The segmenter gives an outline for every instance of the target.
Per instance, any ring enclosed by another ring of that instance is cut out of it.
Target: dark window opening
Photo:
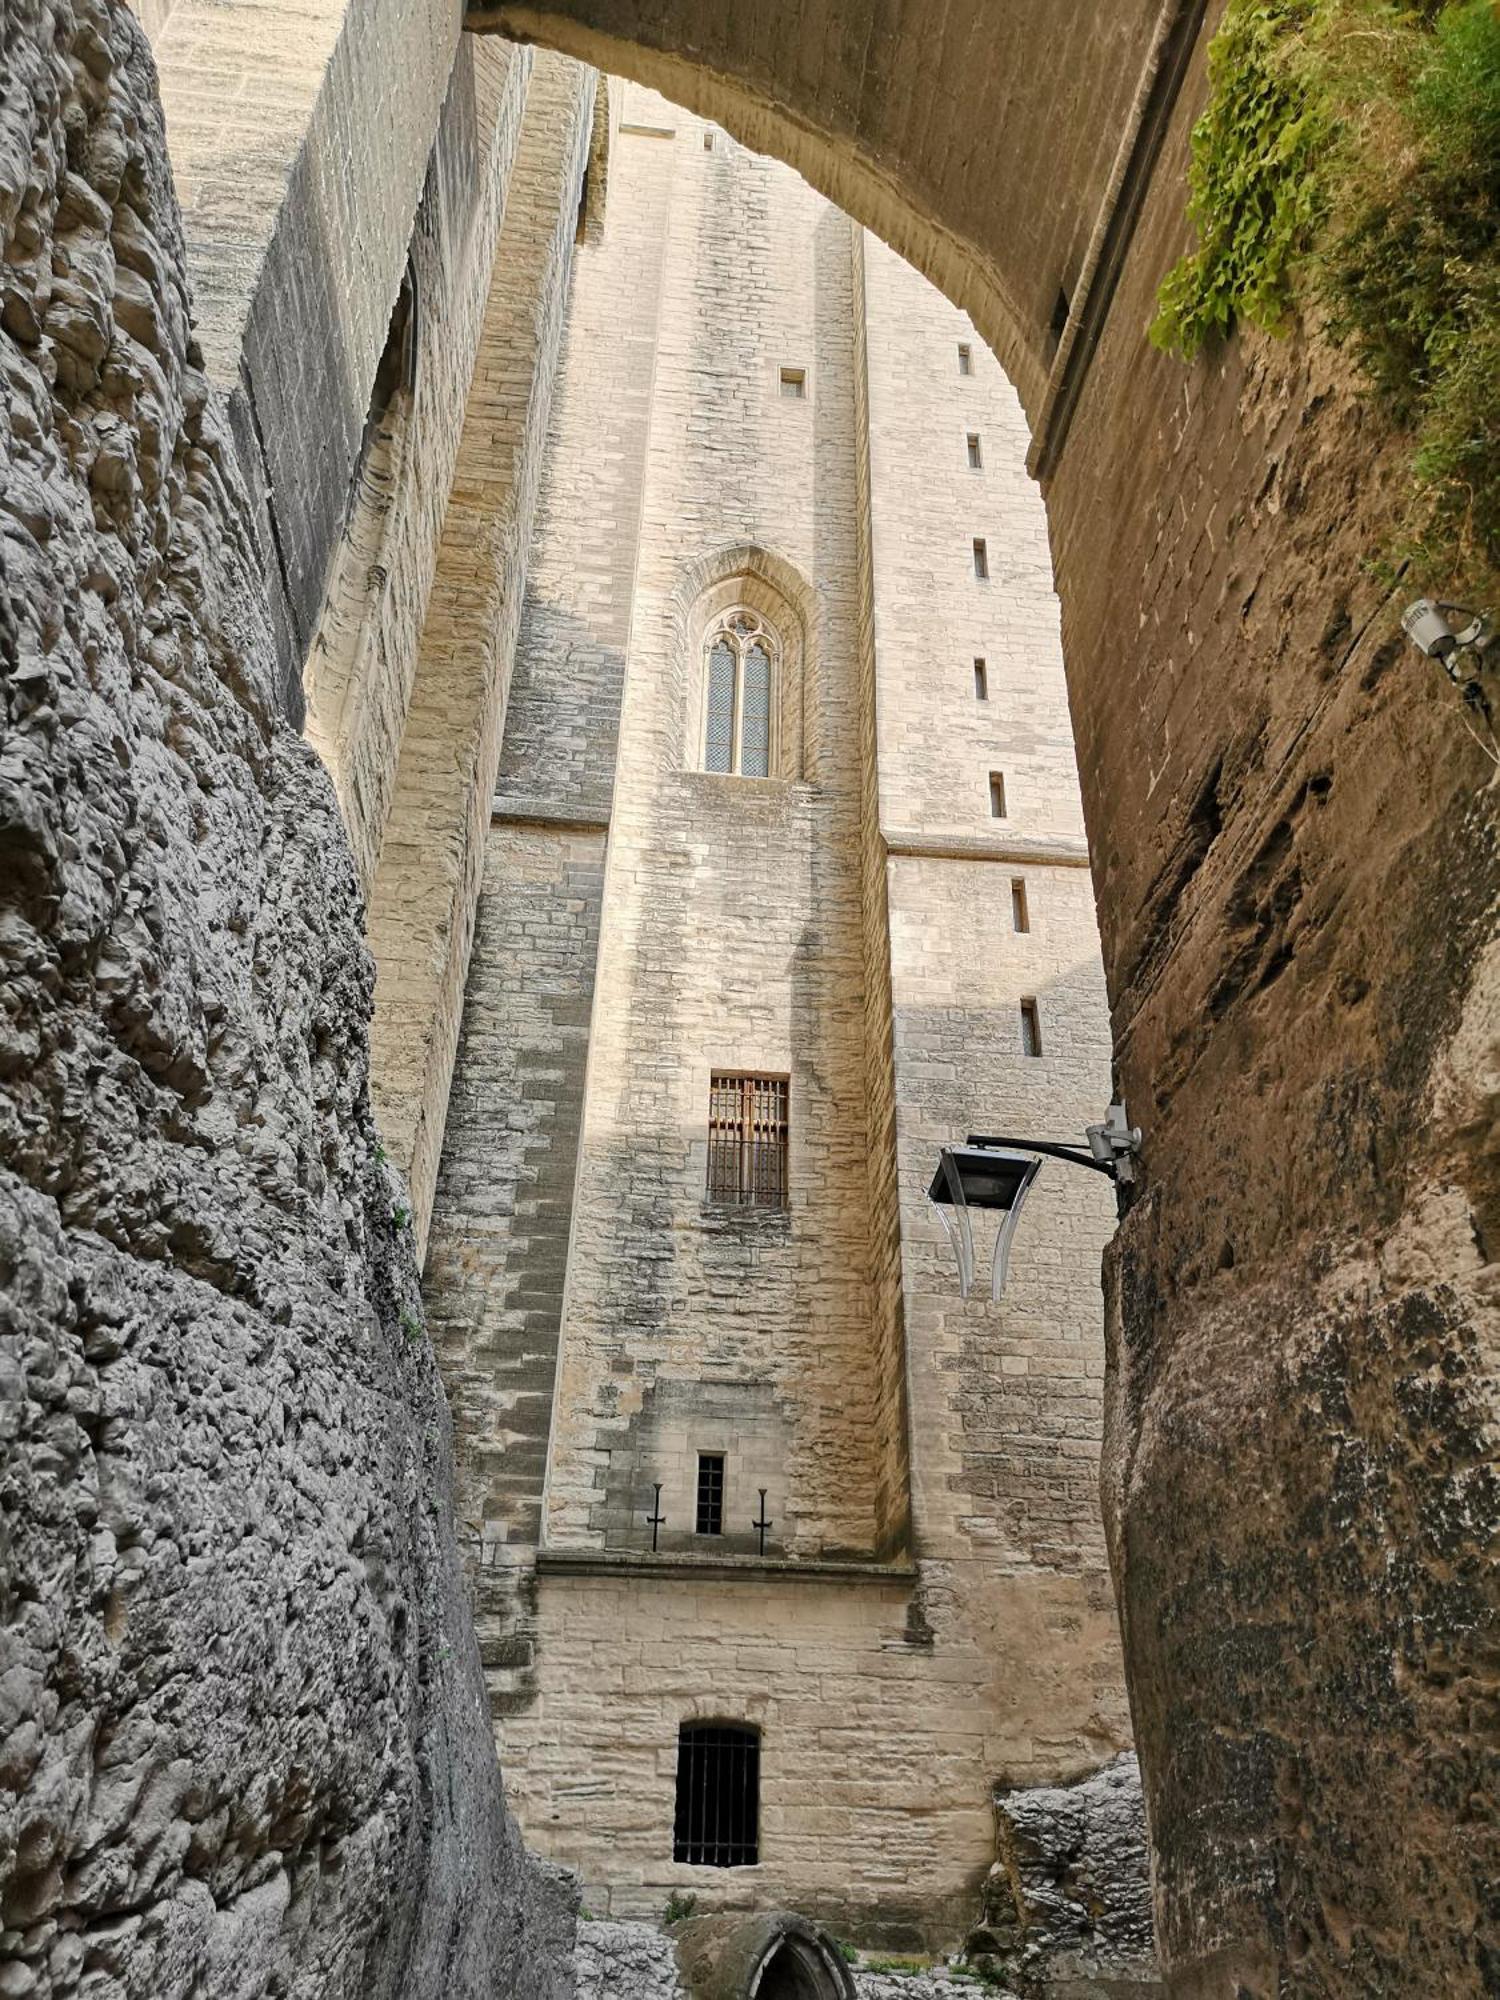
[[[989,791],[991,816],[997,818],[1005,818],[1007,814],[1005,784],[1003,773],[991,773],[989,779]]]
[[[780,393],[784,399],[804,399],[806,394],[806,370],[798,367],[782,367],[779,373]]]
[[[409,260],[389,324],[385,344],[377,366],[361,440],[356,470],[356,480],[375,436],[400,391],[414,389],[416,377],[418,333],[417,290],[414,270]]]
[[[986,541],[981,538],[975,538],[972,543],[974,576],[980,580],[987,580],[989,576]]]
[[[755,1727],[722,1723],[681,1724],[679,1735],[673,1857],[676,1862],[715,1867],[754,1866],[758,1861],[759,1732]]]
[[[581,178],[575,223],[574,239],[575,245],[581,245],[585,242],[591,168],[591,164],[586,164]]]
[[[1011,881],[1011,889],[1014,930],[1019,933],[1028,932],[1030,927],[1026,884],[1023,879],[1016,878]]]
[[[968,466],[972,469],[982,469],[982,463],[981,441],[979,434],[970,433],[966,435],[967,458]]]
[[[713,1073],[711,1077],[707,1192],[710,1203],[777,1208],[787,1207],[787,1180],[789,1080],[750,1074]]]
[[[977,701],[984,701],[988,700],[987,677],[987,666],[984,658],[976,656],[973,661],[974,683],[974,696]]]
[[[1043,1054],[1038,1004],[1035,999],[1027,998],[1020,1001],[1021,1046],[1023,1055],[1027,1057],[1039,1057]]]
[[[967,343],[959,343],[957,351],[958,357],[958,371],[961,376],[971,376],[973,372],[971,346]]]
[[[712,130],[705,130],[703,134],[703,147],[705,151],[710,151],[714,150],[714,135]]]
[[[1071,306],[1069,296],[1065,289],[1060,288],[1056,297],[1049,325],[1049,333],[1054,349],[1060,344],[1071,314]]]
[[[698,1456],[698,1464],[695,1532],[699,1535],[720,1535],[723,1531],[723,1509],[725,1478],[725,1456],[721,1453],[703,1453]]]

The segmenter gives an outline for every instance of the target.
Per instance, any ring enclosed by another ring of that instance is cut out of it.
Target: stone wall
[[[624,93],[607,228],[581,254],[527,592],[425,1280],[452,1395],[488,1682],[516,1808],[530,1839],[581,1870],[592,1909],[641,1917],[688,1889],[708,1908],[784,1901],[896,1947],[958,1940],[992,1855],[991,1779],[1074,1776],[1127,1739],[1096,1489],[1103,1363],[1096,1261],[1111,1209],[1106,1190],[1057,1170],[1038,1196],[1006,1307],[959,1306],[924,1197],[937,1147],[985,1117],[1075,1139],[1109,1094],[1105,1015],[1040,510],[1022,475],[1024,424],[971,323],[785,171],[643,91]],[[702,608],[752,603],[783,632],[782,774],[760,783],[700,770]],[[677,1722],[715,1713],[763,1724],[764,1852],[752,1878],[670,1858]],[[725,1214],[703,1204],[709,1076],[714,1065],[786,1072],[792,1095],[789,1210]],[[710,1552],[693,1530],[696,1459],[725,1454],[726,1521]],[[1048,1055],[1021,1055],[1017,1000],[1040,995]],[[987,768],[1003,756],[1014,782],[1013,820],[989,820]],[[1012,932],[1011,880],[1019,866],[1031,890],[1032,929]],[[993,698],[975,718],[971,654],[990,651]],[[972,533],[992,539],[992,579],[972,580]],[[982,429],[985,467],[966,469],[965,424]],[[762,1487],[771,1524],[763,1561],[752,1525]],[[781,365],[805,370],[805,397],[781,394]],[[655,1538],[644,1522],[657,1481],[665,1520]],[[958,379],[956,342],[975,348],[975,372]]]
[[[412,386],[400,385],[366,451],[350,493],[325,600],[303,674],[308,738],[335,780],[362,890],[368,895],[387,823],[437,554],[528,93],[532,65],[516,49],[461,41],[407,252],[413,297]],[[518,269],[509,279],[522,286],[526,275]]]
[[[374,374],[396,297],[443,107],[474,91],[468,63],[455,64],[460,18],[455,0],[268,0],[254,6],[215,4],[215,0],[156,0],[150,9],[172,169],[179,192],[206,375],[227,396],[243,474],[255,499],[288,713],[300,722],[302,668],[315,633],[346,509]]]
[[[370,937],[379,972],[372,1054],[375,1106],[385,1140],[411,1188],[419,1256],[425,1251],[496,775],[574,247],[579,194],[592,131],[595,78],[571,62],[548,56],[532,76],[496,254],[394,780],[387,828],[370,894]]]
[[[1102,1176],[1046,1164],[1027,1202],[1002,1303],[987,1300],[992,1228],[976,1224],[977,1297],[960,1301],[952,1254],[926,1197],[940,1147],[977,1130],[1077,1143],[1110,1095],[1108,1024],[1042,507],[1022,472],[1028,433],[1014,394],[968,319],[883,245],[863,239],[879,832],[885,857],[904,1320],[910,1384],[913,1509],[925,1615],[941,1635],[950,1622],[989,1634],[1007,1681],[1027,1684],[993,1768],[1017,1784],[1074,1772],[1129,1741],[1096,1483],[1104,1400],[1098,1260],[1114,1219],[1114,1198]],[[1023,1052],[1021,1001],[1037,1006],[1041,1055]],[[1004,776],[1006,816],[992,814],[989,777]],[[988,577],[975,576],[974,538],[986,542]],[[974,659],[985,660],[984,699],[975,694]],[[1015,884],[1024,894],[1026,930],[1017,929]],[[968,438],[978,438],[980,466],[969,464]]]
[[[1367,1993],[1383,1985],[1476,1995],[1493,1979],[1493,1829],[1467,1802],[1485,1793],[1489,1746],[1471,1694],[1489,1696],[1495,1490],[1494,1123],[1497,855],[1488,766],[1429,666],[1405,645],[1376,570],[1408,460],[1323,348],[1245,336],[1186,369],[1146,345],[1156,285],[1186,244],[1184,169],[1217,7],[997,6],[980,36],[965,5],[889,20],[876,8],[789,10],[634,0],[565,0],[490,16],[660,83],[794,159],[970,304],[1038,421],[1099,904],[1119,1083],[1147,1136],[1146,1181],[1112,1258],[1113,1383],[1105,1491],[1154,1836],[1162,1941],[1175,1994]],[[1053,255],[1059,212],[1086,204],[1082,268]],[[1105,126],[1119,142],[1102,184],[1087,173]],[[1006,115],[972,115],[988,90],[1006,93]],[[1013,166],[1033,130],[1046,136],[1025,173]]]
[[[4,753],[0,765],[0,996],[0,1368],[5,1382],[0,1662],[0,1896],[6,1992],[157,1999],[307,1991],[335,1997],[566,1993],[567,1887],[531,1870],[505,1817],[450,1514],[449,1422],[425,1333],[399,1188],[380,1166],[365,1086],[371,970],[359,935],[354,877],[328,778],[280,717],[278,655],[224,401],[201,367],[151,65],[140,28],[122,7],[17,3],[6,12],[0,122]]]

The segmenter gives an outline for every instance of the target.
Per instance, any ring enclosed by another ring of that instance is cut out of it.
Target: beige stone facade
[[[530,1842],[580,1871],[593,1910],[655,1915],[674,1891],[711,1907],[789,1903],[886,1942],[951,1942],[993,1857],[992,1783],[1069,1776],[1102,1762],[1128,1735],[1096,1492],[1103,1372],[1098,1265],[1114,1205],[1102,1179],[1054,1166],[1037,1186],[1003,1304],[964,1303],[925,1192],[939,1145],[978,1127],[1075,1140],[1110,1095],[1107,1022],[1041,507],[1022,470],[1027,438],[1013,393],[967,319],[788,171],[644,90],[621,88],[605,229],[577,258],[430,1240],[425,1289],[458,1425],[461,1495],[508,1794]],[[672,1860],[678,1725],[739,1718],[762,1731],[759,1863],[722,1870]],[[710,1077],[732,1071],[787,1079],[786,1207],[728,1208],[706,1198]],[[775,657],[765,777],[706,770],[707,647],[739,610]],[[724,1459],[723,1532],[694,1532],[699,1454]],[[1022,1053],[1021,1002],[1036,1006],[1042,1054]]]

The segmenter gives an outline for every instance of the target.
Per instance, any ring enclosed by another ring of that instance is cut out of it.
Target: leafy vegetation
[[[1412,439],[1410,504],[1400,550],[1447,595],[1468,583],[1493,587],[1500,570],[1500,13],[1491,0],[1231,0],[1210,52],[1210,103],[1193,134],[1189,210],[1200,241],[1162,285],[1152,338],[1187,358],[1243,321],[1276,332],[1302,310],[1357,358],[1373,399]]]
[[[692,1917],[697,1910],[698,1898],[696,1893],[680,1893],[674,1890],[669,1895],[663,1911],[663,1924],[668,1927]]]
[[[1198,247],[1173,268],[1160,289],[1152,336],[1157,345],[1191,359],[1208,341],[1226,336],[1240,319],[1274,332],[1284,325],[1293,301],[1293,270],[1319,222],[1324,196],[1314,162],[1325,131],[1322,105],[1292,56],[1291,38],[1305,28],[1319,0],[1232,0],[1209,50],[1210,103],[1192,133],[1189,216],[1199,236]]]

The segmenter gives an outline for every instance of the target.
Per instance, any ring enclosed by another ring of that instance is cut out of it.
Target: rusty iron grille
[[[699,1535],[720,1535],[723,1530],[723,1512],[725,1461],[723,1453],[705,1453],[698,1456],[698,1469],[695,1532]]]
[[[715,1204],[786,1208],[789,1080],[757,1075],[714,1073],[711,1079],[707,1196]]]
[[[679,1733],[674,1830],[674,1861],[698,1865],[732,1867],[757,1865],[758,1856],[759,1733],[754,1727],[721,1723],[682,1724]]]

